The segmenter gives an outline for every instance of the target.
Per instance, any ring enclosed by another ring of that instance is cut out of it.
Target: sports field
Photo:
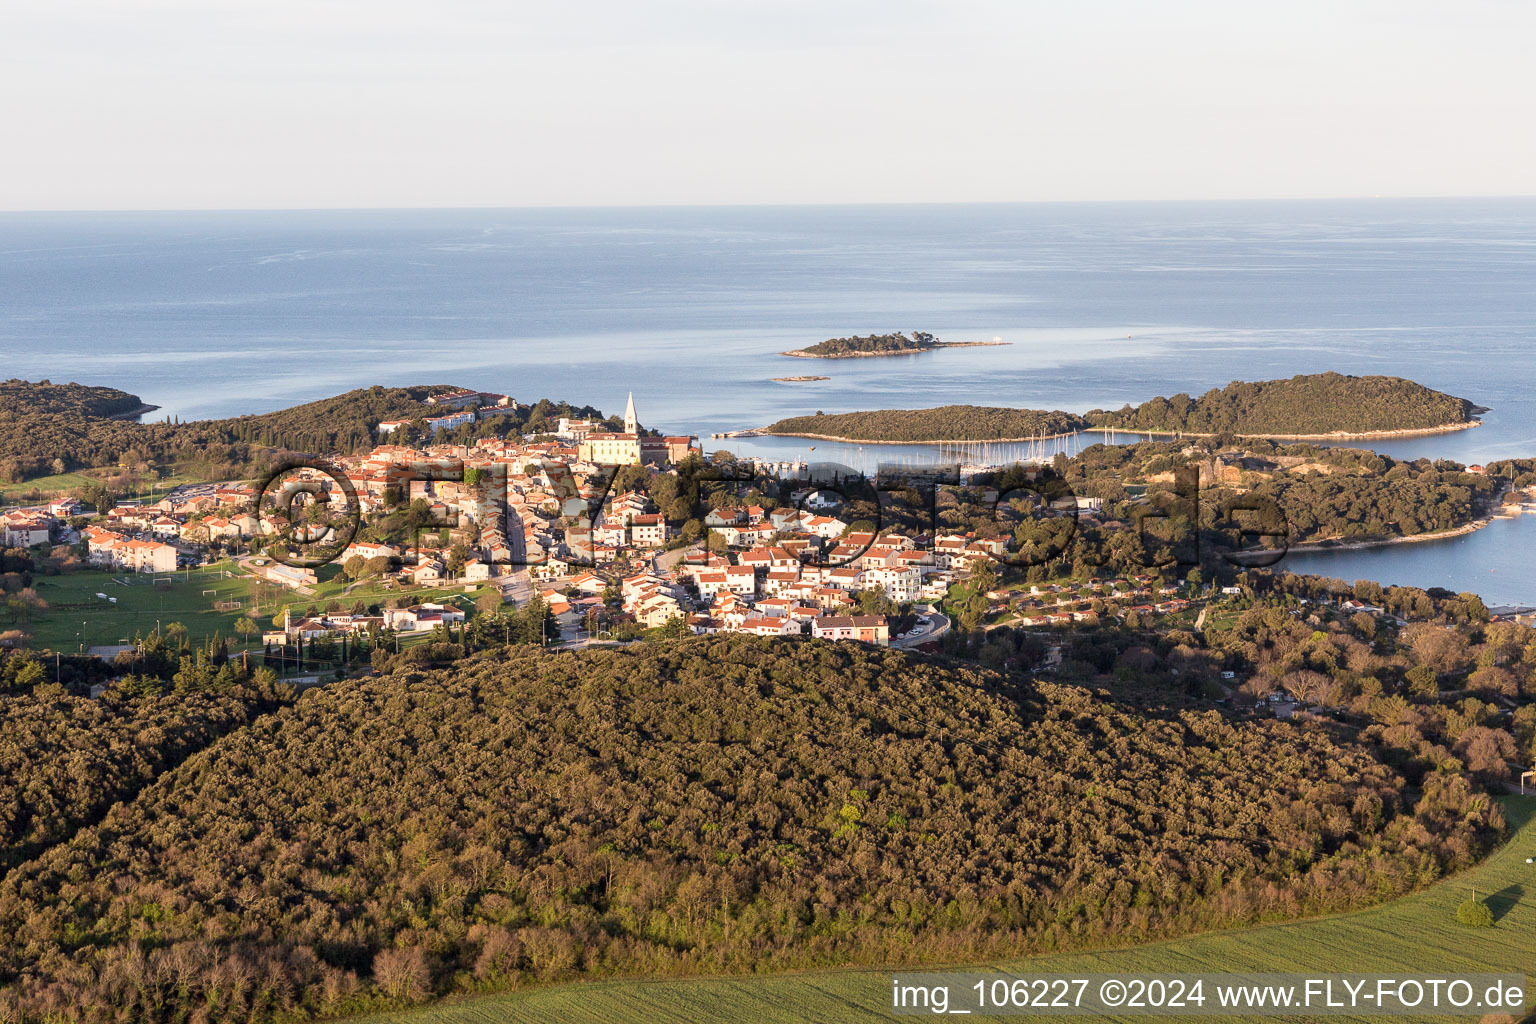
[[[1120,950],[1047,956],[989,966],[1017,973],[1067,975],[1080,973],[1227,972],[1411,973],[1423,976],[1440,972],[1525,973],[1536,982],[1536,865],[1525,862],[1536,855],[1536,798],[1508,797],[1503,804],[1515,830],[1510,842],[1477,867],[1416,894],[1368,911],[1203,935]],[[745,977],[567,985],[445,1004],[430,1009],[360,1017],[367,1024],[618,1024],[622,1022],[818,1022],[824,1024],[900,1020],[888,1011],[891,971],[845,970]],[[1475,887],[1497,916],[1494,928],[1474,929],[1457,925],[1454,911]],[[1099,1020],[1211,1020],[1162,1016],[1153,1018],[1095,1017]],[[1330,1016],[1326,1021],[1382,1021],[1390,1018]],[[1477,1017],[1424,1017],[1395,1019],[1476,1021]],[[1527,983],[1527,1007],[1536,991]]]
[[[348,607],[358,600],[371,605],[395,597],[409,602],[448,601],[470,613],[475,599],[491,588],[482,585],[467,593],[462,583],[443,588],[399,586],[385,589],[378,580],[368,581],[350,590],[340,581],[322,582],[313,595],[284,589],[257,608],[253,603],[257,581],[229,562],[162,575],[85,570],[54,576],[36,576],[34,587],[50,607],[15,625],[32,633],[32,646],[67,653],[94,646],[131,643],[136,633],[142,635],[174,621],[186,626],[193,642],[217,633],[239,646],[240,638],[233,625],[242,616],[250,617],[257,626],[266,630],[285,603],[300,611],[311,605],[322,608],[333,599]],[[214,603],[240,601],[240,608],[219,612]],[[0,617],[0,629],[11,625]]]
[[[307,600],[321,606],[334,599],[347,608],[359,601],[369,605],[382,604],[389,599],[400,599],[411,603],[452,601],[467,611],[477,598],[495,589],[486,583],[470,584],[462,581],[452,582],[440,587],[428,585],[415,586],[392,577],[384,578],[366,578],[360,581],[350,582],[341,572],[341,567],[333,562],[317,570],[319,582]],[[302,601],[306,599],[302,594],[297,600]]]
[[[147,634],[159,624],[182,623],[194,641],[218,633],[236,642],[239,638],[233,627],[240,615],[254,615],[251,606],[252,578],[236,573],[227,577],[228,563],[213,566],[160,575],[85,570],[54,576],[37,576],[34,583],[38,595],[50,605],[47,610],[34,614],[28,630],[33,635],[33,646],[71,652],[83,647],[131,643],[135,634]],[[221,613],[214,608],[215,602],[240,601],[240,609]],[[117,599],[115,605],[97,594]],[[259,616],[253,618],[259,626],[265,624]]]

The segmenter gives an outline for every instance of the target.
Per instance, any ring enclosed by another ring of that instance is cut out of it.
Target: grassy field
[[[416,586],[391,578],[387,587],[384,580],[376,578],[363,580],[353,584],[340,575],[341,567],[335,563],[320,567],[317,573],[319,583],[309,601],[323,607],[325,603],[334,600],[349,608],[359,600],[369,605],[382,603],[393,598],[415,603],[452,601],[468,611],[475,599],[496,589],[487,584],[451,583],[444,587]]]
[[[6,484],[0,485],[0,506],[20,504],[30,500],[34,492],[38,492],[44,500],[59,496],[67,495],[74,490],[91,482],[91,477],[83,473],[68,472],[66,473],[33,478],[22,483]]]
[[[16,623],[32,634],[34,647],[74,653],[78,648],[131,642],[135,634],[147,634],[159,624],[182,623],[194,641],[219,633],[237,648],[241,645],[233,624],[243,615],[251,617],[258,627],[268,629],[284,603],[299,612],[312,605],[323,609],[333,598],[348,608],[358,599],[371,606],[393,597],[415,602],[440,601],[473,613],[475,599],[492,588],[482,585],[467,593],[462,583],[442,589],[402,587],[386,590],[376,581],[367,581],[348,594],[340,581],[322,582],[313,596],[285,590],[258,610],[253,604],[257,581],[237,570],[230,578],[222,575],[232,564],[224,562],[206,569],[180,570],[163,590],[146,574],[100,572],[92,570],[36,578],[35,587],[50,608],[34,614],[30,623]],[[239,599],[240,610],[217,612],[213,603]],[[115,605],[95,596],[100,592],[118,599]],[[0,619],[0,629],[10,625]]]
[[[84,571],[35,578],[36,593],[51,606],[45,611],[35,614],[28,629],[33,635],[33,645],[72,653],[82,644],[86,647],[131,642],[135,633],[148,634],[158,623],[182,622],[194,640],[218,633],[233,640],[240,639],[232,627],[241,614],[250,614],[253,579],[239,574],[226,578],[223,574],[229,563],[177,573],[166,588],[157,587],[150,575]],[[215,601],[241,600],[241,611],[217,612],[213,606]],[[99,592],[118,599],[115,605],[96,597]]]
[[[1120,950],[1047,956],[987,966],[1017,973],[1067,975],[1080,973],[1227,972],[1412,973],[1423,976],[1441,972],[1527,973],[1536,982],[1536,866],[1524,863],[1536,854],[1536,797],[1509,797],[1504,804],[1515,831],[1510,842],[1476,868],[1409,897],[1370,910],[1310,920],[1215,933]],[[629,1022],[820,1022],[834,1024],[894,1019],[888,1008],[891,971],[843,970],[765,976],[566,985],[444,1004],[430,1009],[362,1017],[366,1024],[568,1024]],[[1469,929],[1454,922],[1455,909],[1474,889],[1488,901],[1498,920],[1492,929]],[[1470,1020],[1423,1016],[1396,1020]],[[1385,1019],[1330,1016],[1328,1021]]]
[[[104,481],[118,471],[94,468],[87,470],[32,478],[21,483],[0,485],[0,506],[31,503],[41,500],[51,500],[67,496],[87,483]],[[166,491],[181,484],[204,482],[198,474],[189,473],[176,466],[164,468],[164,475],[146,482],[144,488],[136,492],[118,494],[119,499],[164,495]]]

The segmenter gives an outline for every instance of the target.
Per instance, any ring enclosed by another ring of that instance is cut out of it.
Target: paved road
[[[658,570],[663,572],[673,568],[692,550],[697,550],[696,548],[683,547],[664,552],[657,556],[655,560]]]
[[[930,606],[930,610],[923,615],[923,619],[918,631],[904,638],[892,640],[892,647],[910,648],[939,639],[951,629],[951,619]]]
[[[513,574],[493,578],[490,582],[502,591],[504,600],[509,599],[518,604],[526,603],[534,595],[531,580],[529,573],[525,570]]]

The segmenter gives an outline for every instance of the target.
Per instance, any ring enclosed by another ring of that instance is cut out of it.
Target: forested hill
[[[68,836],[120,800],[129,799],[160,772],[277,704],[271,694],[232,684],[217,692],[187,692],[125,700],[114,692],[102,699],[0,692],[0,874]]]
[[[1497,808],[1452,771],[1430,774],[1419,792],[1363,747],[1339,744],[1321,727],[1271,721],[1227,722],[1215,712],[1134,713],[1074,687],[1016,681],[987,670],[847,643],[705,637],[576,653],[514,647],[438,669],[332,684],[217,741],[81,832],[0,879],[0,1020],[260,1022],[338,1014],[545,979],[761,970],[842,963],[968,962],[1048,948],[1130,940],[1376,902],[1465,865],[1489,846],[1502,826]]]
[[[0,383],[0,416],[41,415],[76,417],[103,417],[128,414],[144,408],[145,404],[139,396],[109,387],[81,385],[76,383],[56,384],[48,380],[33,382],[13,378]]]
[[[1093,410],[1086,417],[1095,425],[1122,429],[1216,434],[1285,435],[1365,434],[1383,432],[1431,430],[1469,424],[1477,408],[1470,401],[1435,391],[1407,379],[1389,376],[1353,376],[1330,372],[1270,381],[1235,382],[1194,399],[1186,394],[1155,398],[1133,408],[1128,405],[1117,411]]]
[[[13,381],[7,383],[8,405],[0,409],[0,482],[19,481],[43,474],[91,467],[148,464],[174,459],[180,461],[207,460],[210,471],[237,471],[251,462],[255,449],[276,447],[313,451],[350,450],[371,444],[379,419],[428,415],[433,410],[420,402],[433,388],[368,388],[272,413],[219,420],[141,423],[135,420],[106,418],[109,413],[140,408],[140,398],[109,388],[69,387]]]
[[[340,395],[262,414],[205,422],[209,428],[226,430],[250,439],[313,451],[353,450],[371,444],[378,423],[385,420],[415,420],[452,411],[424,404],[430,394],[459,390],[456,386],[439,384],[407,387],[372,387],[355,389]]]
[[[1065,412],[966,405],[954,405],[919,410],[879,410],[838,414],[818,414],[781,419],[765,429],[768,434],[805,435],[863,441],[910,442],[1021,439],[1070,433],[1089,425],[1084,417]]]
[[[344,394],[264,414],[186,422],[143,422],[105,418],[112,412],[129,411],[142,405],[138,397],[113,389],[14,381],[2,385],[8,404],[0,408],[0,482],[18,482],[40,475],[94,467],[147,466],[175,461],[210,480],[257,473],[264,456],[275,449],[319,453],[365,450],[375,443],[378,422],[390,419],[419,420],[445,411],[422,401],[432,393],[458,389],[452,385],[359,388]],[[437,436],[438,440],[465,439],[487,431],[503,432],[528,426],[541,429],[562,415],[603,417],[595,408],[545,401]]]

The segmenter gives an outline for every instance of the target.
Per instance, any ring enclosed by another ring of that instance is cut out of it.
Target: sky
[[[1532,194],[1536,174],[1536,83],[1528,51],[1536,32],[1536,5],[1522,0],[1139,0],[541,0],[49,0],[0,6],[0,210],[177,209],[1127,200]]]

